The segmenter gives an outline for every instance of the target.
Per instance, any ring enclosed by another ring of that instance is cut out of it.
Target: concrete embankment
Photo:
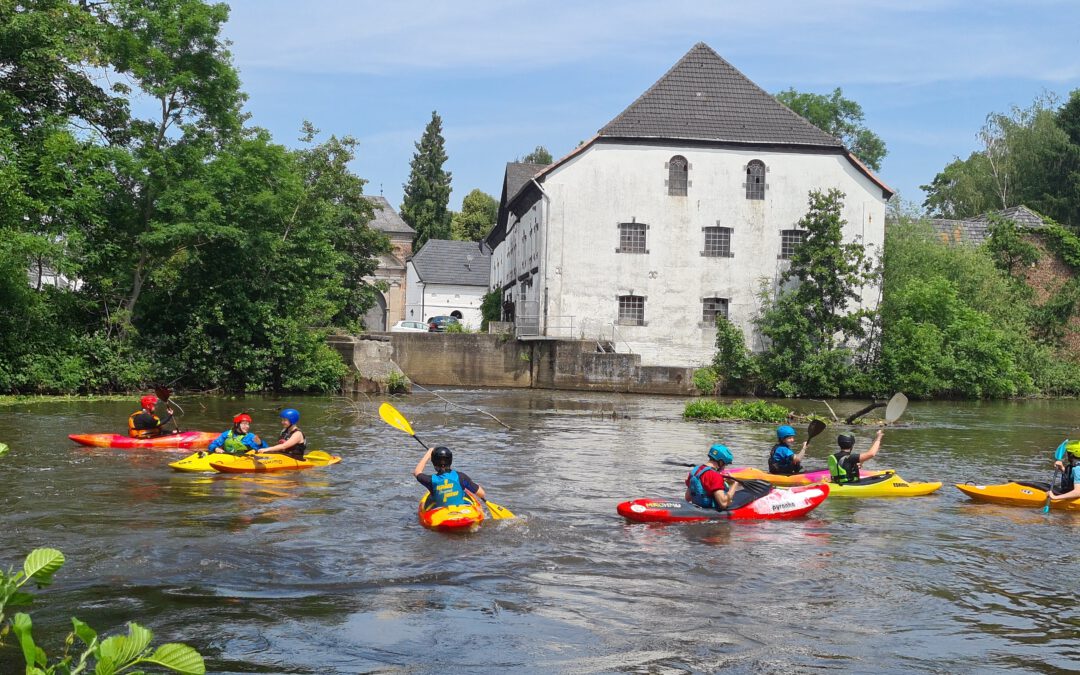
[[[393,348],[392,360],[411,381],[421,385],[561,389],[685,395],[694,393],[691,368],[640,365],[640,354],[598,352],[596,342],[569,340],[519,340],[507,335],[434,333],[386,333]],[[362,347],[351,353],[345,337],[337,336],[332,344],[342,355],[351,370],[378,371],[376,367],[363,365],[367,359],[383,359],[383,355]],[[353,339],[353,345],[365,342]]]

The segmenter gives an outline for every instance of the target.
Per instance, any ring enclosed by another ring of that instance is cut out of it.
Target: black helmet
[[[438,446],[433,451],[431,457],[432,463],[438,466],[451,466],[453,459],[452,451],[448,447],[442,446]]]
[[[853,449],[855,442],[855,436],[848,434],[842,434],[837,437],[837,441],[838,445],[841,449]]]

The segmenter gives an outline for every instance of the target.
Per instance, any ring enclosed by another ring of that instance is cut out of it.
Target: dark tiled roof
[[[465,241],[439,240],[430,240],[410,259],[413,264],[420,279],[426,283],[467,285],[488,287],[490,278],[491,249],[482,243]]]
[[[698,43],[647,91],[618,116],[599,131],[600,136],[635,138],[686,139],[759,144],[795,145],[842,148],[842,143],[790,110],[740,72],[704,43]]]
[[[540,164],[517,162],[507,162],[504,183],[504,188],[503,201],[507,203],[511,202],[524,185],[527,183],[548,165],[544,164]]]
[[[402,219],[389,203],[387,199],[380,195],[365,195],[366,199],[371,202],[374,209],[374,219],[368,223],[369,227],[376,229],[388,234],[401,234],[414,235],[415,231]]]
[[[988,231],[991,215],[996,215],[1013,221],[1019,226],[1025,228],[1038,228],[1044,225],[1043,219],[1040,215],[1024,206],[1018,206],[994,212],[990,212],[965,220],[943,219],[931,219],[930,224],[946,243],[961,243],[977,245],[982,244],[989,236]]]

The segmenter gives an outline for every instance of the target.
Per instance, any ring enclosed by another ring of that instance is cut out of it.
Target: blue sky
[[[906,199],[922,202],[921,186],[956,156],[966,156],[977,147],[976,134],[987,113],[1028,105],[1045,91],[1063,98],[1080,85],[1080,3],[1075,0],[785,0],[547,1],[362,2],[345,0],[234,0],[226,33],[249,100],[252,123],[269,129],[279,142],[295,146],[302,120],[310,120],[326,134],[353,135],[360,143],[355,171],[369,181],[367,194],[384,193],[397,208],[415,146],[434,109],[442,116],[454,191],[449,205],[457,211],[465,194],[477,187],[498,198],[505,164],[544,144],[557,159],[588,138],[639,96],[697,42],[704,42],[761,86],[772,93],[788,88],[826,93],[837,87],[863,106],[866,124],[886,141],[889,151],[879,175]]]

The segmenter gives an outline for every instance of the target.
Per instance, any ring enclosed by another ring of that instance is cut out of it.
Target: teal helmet
[[[786,438],[796,436],[796,432],[794,428],[788,425],[782,425],[777,428],[776,432],[778,440],[782,440]]]
[[[709,448],[708,457],[712,460],[726,464],[724,465],[730,464],[733,460],[733,455],[727,447],[721,444],[714,444]]]

